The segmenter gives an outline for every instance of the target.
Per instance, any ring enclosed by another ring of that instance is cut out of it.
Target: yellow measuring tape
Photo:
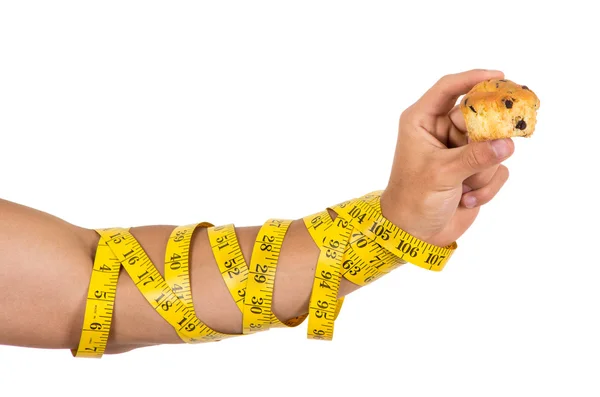
[[[190,243],[195,229],[206,228],[214,258],[232,298],[242,313],[243,335],[267,330],[273,327],[297,326],[308,316],[309,320],[307,337],[311,339],[332,340],[334,324],[344,300],[338,296],[342,277],[358,285],[367,285],[406,262],[434,271],[441,271],[456,248],[456,243],[444,248],[431,245],[417,239],[394,225],[382,216],[379,202],[381,191],[329,207],[337,214],[333,220],[327,210],[303,218],[303,222],[320,251],[311,293],[308,314],[282,322],[272,313],[273,293],[278,260],[286,233],[292,220],[270,219],[261,227],[256,238],[249,267],[243,257],[233,224],[216,227],[206,222],[176,227],[171,233],[165,252],[165,275],[164,279],[127,228],[96,229],[100,236],[89,285],[83,324],[79,347],[71,353],[77,357],[101,357],[105,350],[110,330],[120,266],[123,266],[147,301],[176,331],[183,342],[190,343],[214,341],[239,335],[222,333],[211,329],[196,316],[192,299],[189,274]]]
[[[214,227],[209,227],[207,231],[213,254],[221,273],[222,277],[239,309],[244,312],[249,270],[239,245],[233,223],[224,226]],[[260,326],[248,324],[247,334],[261,330],[266,330],[271,327],[293,327],[299,325],[307,316],[302,316],[281,322],[270,309],[272,301],[272,285],[266,287],[255,289],[255,294],[250,297],[247,304],[251,305],[248,310],[266,310],[266,313],[270,312],[270,323],[266,325],[266,318]],[[260,243],[257,248],[264,253],[272,252],[278,257],[283,240],[274,238],[278,234],[283,233],[282,238],[287,230],[290,221],[269,220],[263,226],[257,238]],[[254,276],[253,285],[260,285],[262,280],[260,270],[265,267],[259,263],[260,252],[257,256],[253,254],[252,267],[259,271]],[[267,262],[276,266],[276,258],[272,258]],[[263,242],[259,239],[269,240]]]
[[[235,229],[233,224],[223,225],[225,226],[214,227],[210,227],[207,232],[213,254],[222,276],[232,297],[239,309],[243,312],[248,274],[248,269],[236,236]]]
[[[248,334],[269,329],[274,316],[271,310],[276,269],[284,237],[292,221],[284,220],[270,219],[260,229],[255,242],[248,274],[248,279],[243,311],[243,333]]]
[[[77,357],[101,357],[105,350],[112,322],[112,317],[114,309],[114,302],[116,295],[116,289],[121,265],[117,258],[102,238],[98,243],[86,301],[86,306],[79,346],[77,350],[71,349],[72,354]]]
[[[399,258],[428,270],[441,271],[450,258],[457,246],[455,242],[447,247],[438,247],[420,240],[404,231],[390,222],[371,204],[363,199],[357,199],[334,207],[340,217],[347,219],[354,228]]]

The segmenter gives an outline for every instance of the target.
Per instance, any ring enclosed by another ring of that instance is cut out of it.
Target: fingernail
[[[472,196],[471,196],[464,197],[463,202],[463,203],[466,208],[471,208],[475,207],[476,203],[476,198]]]
[[[463,194],[472,191],[472,188],[469,186],[465,184],[463,184],[462,187],[462,192]]]
[[[497,158],[504,158],[508,156],[510,151],[509,145],[505,139],[497,139],[499,140],[495,140],[491,141],[491,145],[494,152]]]

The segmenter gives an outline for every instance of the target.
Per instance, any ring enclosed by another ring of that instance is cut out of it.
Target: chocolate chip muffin
[[[475,85],[461,100],[460,107],[466,122],[468,135],[471,141],[481,141],[519,136],[526,137],[531,136],[535,128],[537,111],[540,105],[540,101],[534,92],[524,85],[519,85],[509,80],[488,80]]]

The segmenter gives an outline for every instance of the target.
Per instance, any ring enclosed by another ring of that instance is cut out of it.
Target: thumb
[[[454,177],[454,182],[462,182],[467,178],[492,166],[499,164],[513,154],[514,150],[514,142],[509,138],[480,142],[473,142],[460,147],[446,150],[448,157],[448,169]]]

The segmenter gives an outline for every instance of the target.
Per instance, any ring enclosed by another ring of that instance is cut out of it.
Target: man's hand
[[[476,218],[480,206],[490,201],[498,192],[508,178],[508,169],[500,164],[514,152],[514,145],[511,139],[502,139],[486,142],[468,143],[464,119],[456,102],[461,95],[466,93],[476,84],[484,80],[505,77],[501,71],[473,70],[467,72],[444,76],[415,103],[403,112],[400,118],[398,140],[391,174],[388,185],[381,198],[382,213],[392,222],[414,236],[435,245],[445,246],[457,240],[470,226]]]

